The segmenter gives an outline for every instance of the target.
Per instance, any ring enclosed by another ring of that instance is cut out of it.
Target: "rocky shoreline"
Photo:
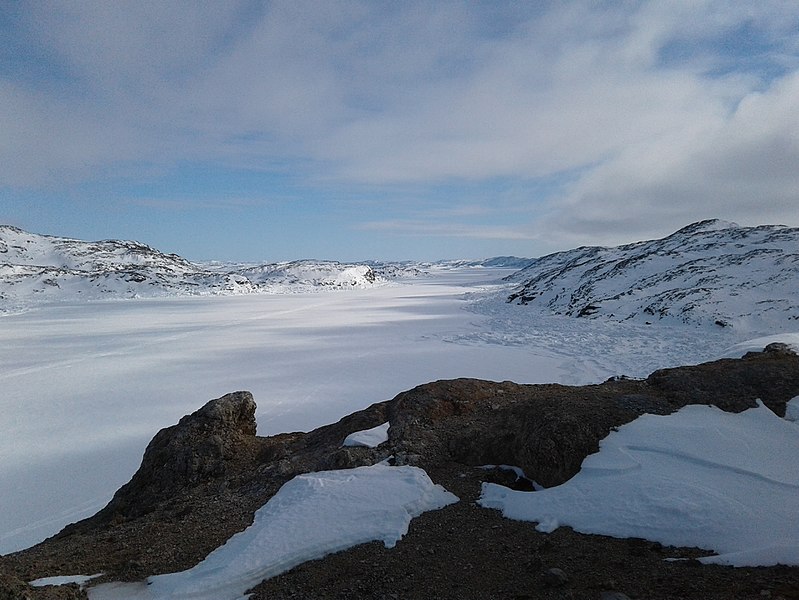
[[[265,437],[255,435],[255,402],[248,392],[234,392],[212,402],[153,437],[137,473],[98,514],[29,549],[0,558],[0,598],[86,598],[75,585],[31,589],[25,582],[42,576],[104,573],[103,579],[137,581],[154,574],[185,570],[252,522],[253,515],[285,482],[302,473],[367,465],[392,457],[395,463],[422,467],[432,479],[460,497],[460,502],[413,519],[408,534],[392,550],[374,542],[306,563],[255,587],[252,598],[626,598],[799,598],[799,567],[734,568],[700,564],[695,558],[708,553],[698,549],[665,547],[653,542],[579,534],[564,526],[550,534],[537,533],[532,523],[516,523],[475,504],[484,480],[516,485],[512,473],[478,468],[487,464],[519,465],[530,478],[548,487],[568,481],[609,432],[645,413],[669,414],[688,404],[712,404],[736,413],[754,406],[756,398],[782,417],[787,401],[799,395],[799,356],[775,343],[760,353],[698,365],[657,371],[643,381],[620,378],[590,386],[532,385],[464,379],[427,383],[314,431]],[[352,432],[373,427],[389,420],[389,441],[376,448],[342,447],[342,440]]]

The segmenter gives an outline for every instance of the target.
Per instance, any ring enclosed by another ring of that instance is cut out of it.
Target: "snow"
[[[304,260],[256,265],[242,265],[218,263],[192,263],[174,254],[165,254],[138,242],[111,240],[92,242],[33,234],[0,224],[0,314],[25,311],[43,304],[76,300],[97,300],[205,295],[276,294],[341,289],[366,288],[384,284],[391,273],[402,272],[400,267],[386,270],[384,277],[367,264],[344,264],[333,261]]]
[[[779,418],[760,402],[759,406],[739,414],[726,413],[715,407],[688,406],[669,416],[645,415],[611,433],[600,445],[600,451],[586,458],[579,473],[563,485],[533,493],[517,492],[495,484],[484,484],[480,505],[500,510],[508,518],[538,522],[537,529],[549,533],[563,524],[581,532],[623,537],[639,537],[669,545],[701,547],[718,553],[703,562],[743,566],[783,564],[799,565],[799,433],[799,425]]]
[[[58,576],[40,578],[29,582],[32,587],[56,586],[75,583],[82,587],[91,580],[102,575],[102,573],[92,575]]]
[[[504,464],[498,465],[489,464],[487,465],[483,465],[479,468],[486,470],[498,469],[500,470],[513,472],[516,477],[516,482],[523,480],[527,481],[536,492],[544,489],[542,485],[535,481],[527,477],[523,469],[517,466]]]
[[[0,380],[4,390],[0,406],[0,553],[21,549],[100,509],[137,468],[144,448],[157,430],[173,424],[209,399],[246,388],[256,395],[259,435],[312,429],[429,380],[465,377],[533,383],[593,384],[615,375],[644,376],[655,369],[757,351],[777,340],[799,349],[799,333],[764,333],[752,340],[732,328],[707,329],[660,324],[656,330],[636,322],[616,323],[556,316],[505,302],[510,285],[499,280],[512,271],[487,267],[457,269],[439,264],[425,276],[386,285],[350,289],[346,292],[144,299],[112,302],[64,302],[2,317],[0,332]],[[612,434],[573,480],[561,487],[526,494],[487,484],[482,502],[513,517],[537,520],[539,529],[550,530],[564,524],[586,531],[705,547],[720,554],[706,560],[738,565],[799,561],[797,424],[778,419],[764,407],[733,416],[708,407],[689,407],[669,417],[646,416]],[[204,581],[234,598],[260,579],[303,561],[371,538],[396,543],[413,514],[453,499],[417,471],[379,466],[350,471],[307,475],[294,480],[260,511],[255,524],[190,571],[153,578],[150,584],[109,584],[92,590],[92,598],[166,597]],[[377,445],[387,440],[388,422],[379,427],[351,434],[344,442]],[[319,527],[325,513],[331,526],[352,521],[358,528],[335,531]],[[799,417],[799,398],[788,404],[787,419]],[[296,277],[317,267],[306,264],[291,267]],[[281,540],[282,546],[265,550],[265,536]],[[293,526],[300,534],[264,534]],[[398,511],[392,500],[405,498],[414,497]],[[304,537],[321,528],[325,539]],[[344,504],[356,511],[343,518]]]
[[[370,429],[354,432],[348,435],[343,442],[342,446],[359,446],[375,448],[388,440],[388,431],[391,423],[387,422]]]
[[[784,343],[794,350],[795,352],[799,353],[799,332],[786,332],[749,339],[734,345],[723,352],[720,358],[740,358],[748,352],[753,352],[762,351],[768,344],[777,342]]]
[[[513,272],[507,269],[439,268],[427,276],[382,286],[342,292],[142,299],[106,302],[66,302],[0,318],[0,433],[0,554],[24,548],[101,509],[138,468],[145,446],[159,429],[172,425],[210,399],[246,388],[255,395],[259,436],[313,429],[427,381],[460,377],[527,383],[595,384],[615,375],[642,377],[659,368],[712,360],[744,338],[730,328],[697,332],[696,328],[659,326],[657,337],[649,326],[544,315],[504,301],[509,287],[499,279]]]
[[[792,422],[799,422],[799,396],[793,398],[786,404],[785,419]]]
[[[427,381],[460,377],[540,383],[569,379],[559,355],[533,347],[454,343],[450,340],[482,328],[488,318],[465,311],[465,293],[492,288],[491,282],[509,273],[505,270],[443,270],[432,276],[376,287],[342,292],[169,298],[58,304],[0,318],[0,503],[0,554],[20,549],[58,532],[63,526],[97,512],[138,468],[144,449],[154,434],[213,399],[235,390],[249,390],[255,395],[259,435],[311,430]]]
[[[288,482],[256,513],[253,525],[236,535],[194,567],[183,572],[150,577],[145,584],[105,584],[89,589],[89,600],[192,598],[196,600],[234,600],[264,579],[277,575],[303,562],[370,541],[381,541],[390,549],[406,533],[411,519],[426,511],[438,509],[457,501],[457,497],[431,481],[424,471],[416,467],[379,465],[301,475]]]
[[[326,260],[254,265],[194,264],[134,242],[88,242],[36,235],[0,225],[0,366],[0,554],[21,549],[100,509],[138,467],[144,447],[156,432],[215,397],[243,388],[255,393],[259,435],[312,429],[429,380],[466,377],[534,383],[587,384],[621,374],[640,378],[657,369],[759,351],[772,342],[784,342],[799,352],[799,333],[784,330],[796,319],[796,230],[772,226],[742,230],[732,223],[712,221],[690,226],[665,239],[609,249],[584,248],[531,261],[510,257],[489,261],[346,265]],[[529,494],[487,484],[480,502],[513,518],[537,521],[542,532],[568,525],[585,532],[642,537],[670,544],[701,546],[718,554],[703,561],[734,565],[799,564],[799,396],[788,403],[784,421],[762,406],[736,416],[698,405],[666,417],[646,415],[611,434],[570,483]],[[306,475],[292,480],[257,514],[255,523],[188,572],[154,577],[146,584],[109,584],[93,589],[91,598],[238,597],[258,581],[307,560],[371,539],[396,544],[413,516],[457,500],[416,468],[378,466]],[[506,303],[507,295],[536,273],[549,309]],[[342,444],[374,447],[387,440],[389,423],[348,435]],[[595,298],[602,298],[609,320],[552,315],[551,308],[570,315]],[[730,313],[734,327],[685,325]],[[37,584],[86,583],[90,576],[38,579]],[[514,271],[495,267],[531,264],[506,284],[499,280]],[[652,327],[646,306],[669,308]],[[553,285],[546,269],[566,269]],[[86,302],[101,298],[137,298],[125,301]]]

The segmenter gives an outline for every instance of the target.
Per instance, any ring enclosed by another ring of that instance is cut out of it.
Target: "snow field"
[[[145,446],[159,429],[172,425],[210,400],[236,390],[250,390],[257,403],[258,435],[313,429],[429,380],[462,377],[539,382],[565,378],[557,357],[536,348],[451,344],[444,338],[474,330],[486,318],[464,311],[464,293],[476,290],[508,271],[466,269],[395,285],[325,293],[148,299],[55,305],[0,318],[0,449],[0,554],[26,547],[99,510],[138,468]]]
[[[729,353],[725,349],[742,341],[732,329],[708,331],[687,327],[646,326],[547,316],[533,309],[504,303],[507,286],[496,282],[510,271],[499,269],[437,270],[433,276],[370,289],[307,294],[155,299],[55,305],[0,319],[0,457],[0,554],[24,548],[99,510],[136,470],[146,444],[159,429],[172,425],[211,399],[242,388],[252,391],[258,404],[258,435],[312,429],[427,381],[465,376],[527,383],[593,384],[614,375],[644,376],[656,368],[701,362]],[[758,339],[750,349],[761,349],[769,341],[799,341],[799,333]]]

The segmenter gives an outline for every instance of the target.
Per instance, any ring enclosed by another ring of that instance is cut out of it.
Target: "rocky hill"
[[[775,225],[743,227],[716,219],[691,224],[662,239],[634,243],[617,247],[583,247],[542,257],[510,277],[509,281],[519,283],[507,300],[563,315],[585,318],[602,318],[620,321],[687,323],[746,329],[783,330],[795,328],[799,322],[799,229]]]
[[[91,300],[111,298],[160,297],[165,296],[296,292],[317,289],[335,289],[373,286],[387,279],[379,269],[366,264],[345,264],[333,261],[308,260],[254,265],[234,265],[193,263],[175,254],[166,254],[138,242],[114,240],[93,242],[28,233],[12,226],[0,226],[0,311],[17,310],[45,302]]]
[[[530,265],[535,259],[512,256],[498,256],[490,258],[477,260],[459,260],[439,261],[435,263],[431,265],[445,268],[476,267],[514,269],[522,269]]]
[[[461,501],[415,518],[407,534],[393,549],[374,542],[303,564],[255,587],[250,598],[581,598],[601,599],[752,598],[795,598],[799,593],[799,567],[730,568],[695,561],[707,551],[662,546],[658,543],[581,534],[564,527],[546,535],[530,524],[513,522],[475,504],[482,482],[501,482],[513,487],[560,485],[574,475],[584,460],[611,431],[645,413],[667,415],[689,404],[713,404],[726,411],[740,412],[761,401],[778,415],[784,415],[787,401],[799,395],[799,357],[779,343],[746,357],[658,371],[644,380],[616,379],[590,386],[524,385],[465,379],[428,383],[308,433],[290,433],[267,437],[255,436],[254,401],[248,392],[238,392],[210,402],[177,424],[158,433],[147,448],[140,469],[97,516],[67,527],[58,535],[30,549],[0,558],[0,598],[84,598],[77,586],[31,588],[24,583],[42,576],[103,573],[102,580],[138,581],[150,575],[187,569],[252,522],[254,513],[287,481],[302,473],[371,465],[384,460],[420,467]],[[351,433],[389,422],[386,442],[374,447],[342,445]],[[479,468],[485,464],[519,466],[527,476],[521,479],[511,472]]]

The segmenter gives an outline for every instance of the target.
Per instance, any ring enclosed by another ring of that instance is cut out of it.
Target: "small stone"
[[[603,591],[600,595],[600,600],[630,600],[629,596],[623,593],[616,591]]]
[[[794,354],[793,350],[788,344],[781,342],[772,342],[765,346],[763,351],[766,353],[774,353],[783,355],[787,355]]]
[[[565,585],[569,580],[568,576],[561,568],[549,568],[542,575],[544,584],[551,587],[560,587]]]

